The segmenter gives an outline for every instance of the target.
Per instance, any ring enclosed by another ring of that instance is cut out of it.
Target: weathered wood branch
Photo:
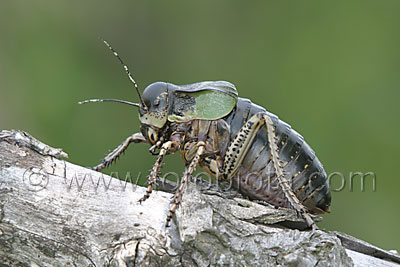
[[[23,266],[140,266],[211,266],[219,265],[238,266],[353,266],[398,266],[400,256],[394,252],[388,252],[344,234],[319,230],[315,231],[304,231],[292,228],[302,227],[302,222],[290,211],[268,207],[242,199],[233,198],[227,199],[220,196],[201,193],[194,184],[189,185],[171,227],[165,229],[164,224],[172,194],[160,191],[152,193],[150,199],[141,204],[136,203],[146,189],[61,160],[67,155],[59,149],[54,149],[38,141],[23,131],[0,131],[0,265]]]

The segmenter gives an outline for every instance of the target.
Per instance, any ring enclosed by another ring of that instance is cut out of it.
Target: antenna
[[[123,61],[116,51],[115,51],[107,41],[100,37],[99,38],[110,50],[114,55],[120,62],[124,69],[130,80],[134,85],[138,95],[140,99],[140,101],[144,109],[147,110],[147,107],[144,102],[142,98],[136,82],[130,72],[127,66]]]
[[[86,100],[78,102],[78,104],[94,103],[99,102],[116,102],[131,105],[136,107],[140,107],[140,105],[136,103],[133,103],[128,101],[116,99],[89,99],[87,100]]]

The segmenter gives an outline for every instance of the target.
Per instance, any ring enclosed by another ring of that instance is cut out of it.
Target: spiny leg
[[[264,123],[263,117],[262,113],[257,113],[250,118],[241,128],[235,137],[229,145],[224,158],[224,162],[222,172],[222,179],[227,180],[231,178],[237,171],[241,165],[249,150],[253,141],[259,130]]]
[[[279,185],[281,188],[285,197],[289,203],[306,221],[308,225],[312,227],[312,229],[317,229],[316,225],[307,212],[307,210],[298,199],[296,195],[293,192],[288,180],[284,176],[283,168],[280,161],[278,151],[274,125],[272,119],[265,113],[261,112],[252,116],[242,127],[235,138],[231,143],[226,153],[224,160],[224,164],[222,173],[223,179],[230,179],[235,174],[242,163],[248,152],[254,139],[261,127],[265,124],[267,129],[268,141],[270,148],[272,161],[276,172]]]
[[[199,161],[202,154],[204,153],[205,149],[205,144],[202,140],[196,144],[197,149],[196,153],[194,157],[190,163],[185,169],[185,171],[181,180],[179,187],[175,193],[173,198],[172,205],[168,213],[165,225],[167,228],[172,217],[173,215],[179,206],[180,203],[185,189],[188,181],[195,169]]]
[[[283,169],[279,156],[277,144],[277,138],[275,134],[275,130],[273,122],[271,118],[266,114],[263,115],[266,124],[268,139],[268,141],[270,148],[272,160],[277,176],[278,182],[286,198],[289,202],[292,207],[306,220],[307,225],[313,229],[313,230],[317,230],[318,228],[308,213],[307,210],[294,193],[291,187],[287,178],[285,177]]]
[[[117,147],[111,152],[107,155],[105,157],[102,161],[102,163],[94,167],[92,167],[93,170],[100,171],[105,168],[109,166],[111,164],[117,159],[118,159],[121,154],[122,153],[126,150],[130,143],[143,143],[147,142],[147,141],[141,133],[135,133],[127,138]]]
[[[155,184],[157,176],[160,170],[164,156],[169,152],[173,152],[179,149],[179,142],[175,141],[166,141],[162,146],[159,153],[156,161],[151,171],[147,182],[148,186],[145,194],[139,201],[140,203],[148,199],[153,189],[153,185]]]
[[[154,145],[150,147],[148,151],[153,155],[157,155],[160,153],[156,152],[156,149],[159,149],[162,144],[162,141],[160,140],[155,143],[157,144],[154,144]]]

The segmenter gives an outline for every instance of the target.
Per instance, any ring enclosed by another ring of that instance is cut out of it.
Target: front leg
[[[106,156],[102,161],[102,163],[94,167],[91,168],[96,171],[100,171],[105,168],[112,164],[114,161],[118,159],[121,154],[122,153],[126,150],[130,143],[146,143],[147,141],[141,133],[134,133],[134,134],[125,139],[122,143]]]

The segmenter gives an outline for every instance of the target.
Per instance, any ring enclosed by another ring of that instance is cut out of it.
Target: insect
[[[116,99],[90,99],[78,103],[82,104],[92,102],[119,102],[139,108],[140,132],[132,134],[104,158],[101,164],[92,168],[98,172],[107,167],[121,155],[131,143],[147,143],[151,145],[149,152],[158,156],[148,178],[148,186],[145,194],[139,201],[145,201],[151,194],[164,158],[167,154],[179,151],[184,159],[185,171],[173,198],[166,220],[167,227],[181,201],[186,185],[197,165],[203,168],[216,179],[230,181],[239,192],[250,199],[265,201],[275,206],[294,209],[312,229],[318,229],[310,215],[328,212],[331,200],[327,176],[322,165],[311,148],[298,133],[272,113],[244,98],[240,98],[234,85],[225,81],[207,81],[184,85],[179,85],[163,82],[155,82],[146,87],[142,95],[128,68],[117,53],[106,41],[102,40],[122,64],[127,75],[134,86],[140,99],[140,104]]]

